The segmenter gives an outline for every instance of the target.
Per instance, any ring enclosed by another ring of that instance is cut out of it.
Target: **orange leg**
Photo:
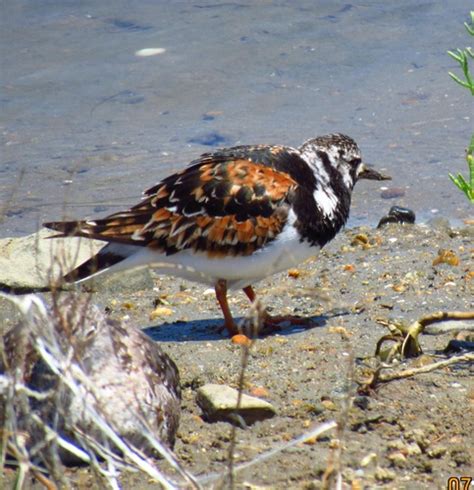
[[[238,328],[234,321],[233,317],[228,304],[227,297],[227,281],[222,279],[216,282],[215,289],[216,297],[218,301],[224,316],[224,325],[228,332],[231,337],[238,333]]]
[[[252,304],[254,302],[256,298],[256,294],[253,289],[250,285],[243,288],[244,293],[246,294]]]

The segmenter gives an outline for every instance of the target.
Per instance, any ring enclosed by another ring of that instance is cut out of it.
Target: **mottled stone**
[[[276,413],[275,408],[269,403],[258,398],[242,394],[240,405],[237,409],[238,391],[226,385],[208,384],[198,389],[196,400],[203,412],[207,420],[212,421],[224,420],[239,423],[240,417],[247,424],[273,417]]]

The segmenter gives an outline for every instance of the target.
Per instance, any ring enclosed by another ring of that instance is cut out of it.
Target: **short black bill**
[[[364,164],[362,164],[361,169],[358,175],[359,180],[360,179],[377,180],[391,180],[391,176],[385,175],[368,166]]]

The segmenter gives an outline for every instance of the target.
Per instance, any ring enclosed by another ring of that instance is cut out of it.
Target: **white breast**
[[[126,259],[110,268],[110,273],[128,268],[149,265],[157,272],[161,274],[176,276],[214,286],[218,279],[226,279],[230,289],[241,288],[254,283],[266,277],[294,266],[319,252],[319,247],[313,246],[306,242],[302,242],[293,224],[296,218],[291,210],[287,224],[277,238],[261,249],[249,256],[210,257],[204,252],[195,252],[191,250],[186,250],[167,256],[155,250],[142,247],[136,247],[137,251]]]

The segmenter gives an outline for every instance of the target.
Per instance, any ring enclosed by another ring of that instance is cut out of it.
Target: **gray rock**
[[[402,197],[406,194],[405,189],[404,189],[400,187],[392,187],[387,189],[386,189],[381,192],[380,197],[383,199],[392,199]]]
[[[212,421],[223,420],[241,424],[241,419],[247,424],[251,424],[257,421],[273,417],[276,413],[275,408],[269,403],[261,399],[243,394],[241,400],[240,405],[237,409],[238,391],[226,385],[211,384],[207,384],[198,389],[196,400],[203,412],[207,420]]]
[[[48,239],[55,236],[58,232],[43,229],[29,236],[0,239],[0,289],[27,292],[49,289],[56,282],[65,274],[88,259],[105,245],[102,241],[71,237]],[[116,292],[138,289],[150,289],[154,287],[154,281],[148,268],[127,271],[116,274],[104,274],[85,282],[86,287],[92,289],[107,289]]]
[[[430,228],[440,231],[448,233],[452,232],[451,231],[451,226],[450,221],[446,218],[441,216],[437,216],[428,220],[427,225]]]
[[[23,237],[13,238],[5,238],[0,240],[0,288],[11,290],[28,291],[46,289],[62,275],[86,260],[103,246],[103,242],[74,238],[68,238],[46,239],[56,234],[54,232],[43,229],[37,233]]]

